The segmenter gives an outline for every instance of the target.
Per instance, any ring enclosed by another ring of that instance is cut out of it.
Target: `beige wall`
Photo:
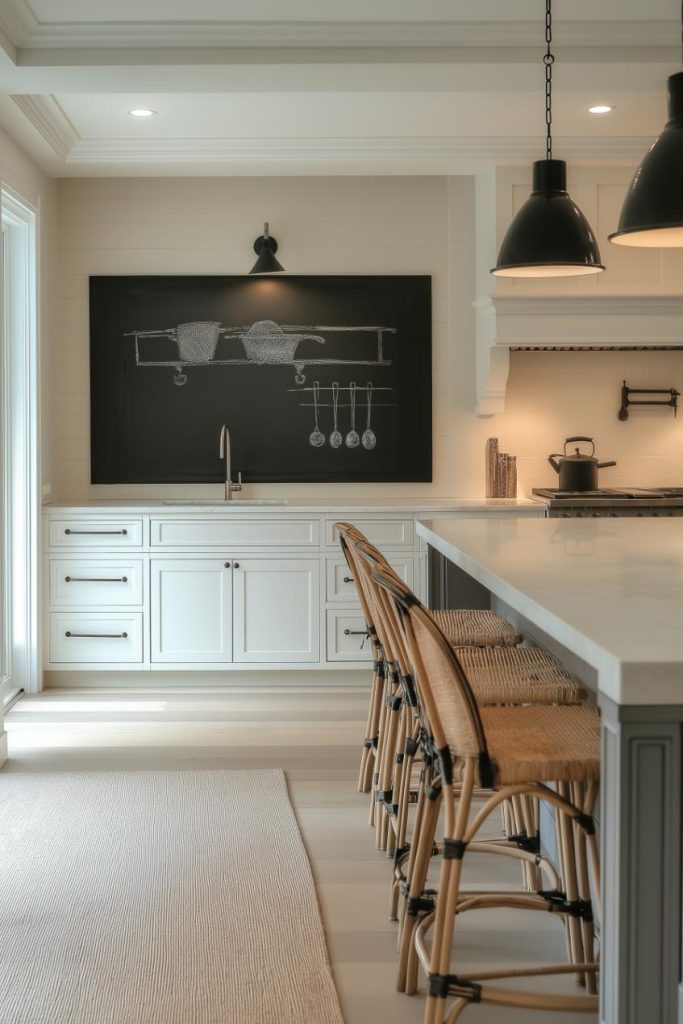
[[[53,495],[65,499],[199,493],[218,495],[220,487],[91,487],[89,483],[88,274],[243,273],[250,267],[252,242],[265,218],[280,241],[283,264],[294,273],[427,273],[433,276],[434,364],[434,482],[427,485],[344,485],[344,494],[474,496],[483,493],[483,450],[486,437],[499,436],[502,448],[519,456],[520,492],[536,484],[551,486],[555,477],[544,458],[570,433],[594,434],[602,457],[618,459],[619,468],[605,472],[604,484],[683,483],[683,423],[666,410],[640,411],[625,425],[616,420],[621,380],[626,377],[633,386],[683,387],[683,353],[513,353],[506,414],[484,420],[474,416],[474,318],[471,304],[475,296],[473,186],[471,177],[322,178],[120,179],[72,179],[59,182],[59,250],[55,318],[58,348],[50,384],[55,413]],[[340,485],[296,485],[297,495],[340,495]],[[249,489],[251,494],[292,493],[293,485],[263,485]]]
[[[56,262],[57,183],[45,175],[21,149],[0,128],[0,187],[9,189],[37,211],[38,270],[38,325],[41,366],[41,404],[42,422],[41,468],[43,484],[48,486],[53,476],[52,409],[53,388],[51,384],[51,363],[54,341],[53,319],[54,307],[54,281]]]

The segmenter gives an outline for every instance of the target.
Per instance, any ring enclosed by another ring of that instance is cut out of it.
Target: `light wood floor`
[[[6,717],[10,754],[6,771],[219,768],[285,768],[292,798],[316,878],[334,972],[347,1024],[422,1024],[423,997],[407,997],[394,990],[396,924],[388,920],[390,862],[374,848],[373,833],[367,828],[367,798],[356,792],[359,746],[364,730],[367,696],[358,686],[343,692],[309,688],[179,689],[169,692],[130,690],[54,690],[21,699]],[[564,958],[564,939],[558,920],[548,915],[522,915],[491,911],[466,915],[459,936],[459,954],[470,963],[525,962]],[[591,1015],[548,1014],[473,1005],[463,1019],[474,1024],[563,1024],[596,1019]],[[520,881],[515,866],[498,858],[472,857],[469,883],[506,886]]]

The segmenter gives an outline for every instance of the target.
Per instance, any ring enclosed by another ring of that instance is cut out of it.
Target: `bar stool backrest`
[[[339,535],[340,543],[357,594],[368,632],[374,643],[377,638],[381,645],[382,641],[377,631],[377,626],[375,621],[376,615],[372,605],[372,597],[358,565],[354,546],[357,541],[365,539],[364,535],[352,524],[344,522],[336,522],[335,527]]]
[[[491,775],[485,733],[475,697],[455,652],[440,628],[409,588],[402,582],[378,569],[373,572],[374,581],[390,595],[401,619],[416,687],[427,718],[435,746],[440,750],[447,748],[458,757],[476,757],[479,761],[479,773],[482,778]]]
[[[382,645],[387,653],[387,660],[392,662],[401,675],[406,679],[410,673],[410,665],[400,623],[397,620],[394,608],[386,593],[377,584],[373,578],[373,572],[379,568],[388,578],[395,579],[398,584],[402,582],[381,552],[365,538],[352,543],[359,574],[369,595],[372,606],[375,611],[376,623]]]

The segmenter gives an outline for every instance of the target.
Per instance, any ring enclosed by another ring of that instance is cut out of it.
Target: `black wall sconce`
[[[267,222],[264,225],[264,233],[255,240],[253,248],[258,257],[254,265],[249,273],[251,275],[268,274],[284,272],[284,268],[275,257],[278,247],[278,243],[269,233],[269,226]]]

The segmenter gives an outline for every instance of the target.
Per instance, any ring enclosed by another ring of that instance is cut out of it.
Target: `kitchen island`
[[[415,525],[419,538],[491,594],[491,604],[506,611],[533,635],[542,638],[575,669],[577,663],[585,665],[584,679],[593,689],[602,713],[601,851],[602,855],[601,1022],[607,1024],[674,1024],[683,1019],[683,989],[681,985],[681,839],[683,684],[683,524],[677,519],[520,520],[422,520]]]

